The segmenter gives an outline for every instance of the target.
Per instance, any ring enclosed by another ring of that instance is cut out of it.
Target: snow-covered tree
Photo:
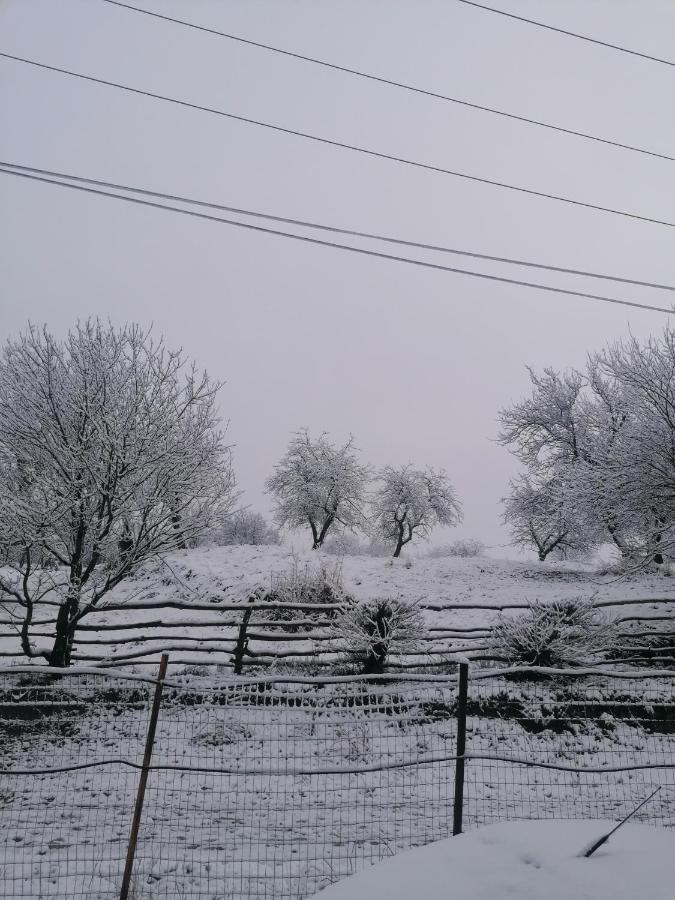
[[[358,461],[352,437],[343,446],[335,446],[324,432],[313,441],[305,428],[293,436],[286,454],[275,468],[275,473],[266,481],[266,489],[276,500],[275,520],[278,525],[292,528],[310,526],[313,550],[321,547],[330,529],[336,526],[345,529],[352,529],[362,526],[365,520],[364,511],[365,493],[369,477],[369,469]]]
[[[633,515],[609,487],[606,460],[626,421],[625,399],[617,385],[603,378],[595,360],[590,360],[585,375],[573,369],[562,374],[547,368],[541,376],[529,369],[533,389],[531,396],[502,411],[500,417],[502,428],[500,439],[527,467],[527,479],[513,481],[511,494],[506,503],[506,517],[514,529],[516,543],[525,543],[524,532],[529,530],[528,519],[532,518],[536,530],[529,535],[540,556],[572,539],[572,543],[611,540],[625,557],[629,555],[636,523]],[[544,538],[539,543],[534,533]]]
[[[515,455],[531,469],[543,466],[553,467],[561,462],[577,461],[585,453],[584,422],[579,402],[585,383],[584,376],[574,369],[561,374],[548,367],[541,376],[528,367],[532,388],[531,396],[501,411],[500,420],[502,428],[500,442],[510,447]]]
[[[590,549],[593,543],[576,510],[572,507],[564,479],[553,477],[535,482],[528,476],[521,476],[511,482],[511,491],[505,502],[504,522],[510,526],[513,544],[522,547],[534,547],[541,562],[551,554],[561,557],[571,554],[582,553]]]
[[[0,599],[10,600],[20,612],[21,649],[28,657],[43,656],[54,666],[68,666],[78,626],[110,590],[146,560],[187,544],[211,525],[234,502],[234,482],[229,451],[217,426],[216,395],[219,385],[187,365],[181,352],[172,352],[134,324],[118,330],[95,320],[76,325],[64,341],[58,341],[45,329],[34,328],[6,345],[0,363]],[[58,601],[53,648],[36,648],[30,632],[37,604],[47,596]]]
[[[624,409],[622,425],[613,444],[608,448],[603,460],[607,487],[631,516],[638,534],[637,549],[644,560],[661,563],[675,551],[675,329],[667,327],[660,337],[650,337],[643,345],[635,338],[612,345],[597,357],[597,365],[620,390]]]
[[[453,487],[446,473],[429,468],[422,470],[406,465],[398,468],[387,466],[379,472],[379,483],[373,498],[372,528],[375,534],[394,547],[393,557],[399,557],[402,549],[415,536],[428,537],[436,525],[452,526],[462,520],[461,505],[457,498]]]

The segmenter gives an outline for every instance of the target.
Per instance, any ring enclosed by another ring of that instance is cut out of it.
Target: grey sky
[[[376,464],[412,462],[446,467],[465,505],[465,524],[455,534],[480,537],[494,545],[506,542],[499,503],[516,463],[495,443],[497,410],[528,390],[525,365],[581,365],[587,352],[632,330],[639,337],[662,328],[667,317],[344,254],[0,176],[0,327],[3,338],[22,329],[29,318],[62,333],[76,318],[93,315],[154,325],[226,385],[221,394],[222,414],[229,419],[237,473],[247,503],[266,510],[262,484],[296,427],[355,436],[365,458]],[[373,159],[0,60],[0,158],[278,214],[502,255],[675,284],[674,229],[625,220]],[[0,50],[394,154],[664,219],[674,219],[675,164],[519,124],[334,72],[88,0],[4,0],[0,5]],[[138,5],[355,68],[662,152],[675,154],[675,70],[450,2],[375,2],[139,0]],[[495,0],[496,6],[661,56],[675,59],[675,4],[666,0]],[[673,295],[616,285],[615,296],[668,306]],[[605,294],[613,286],[550,275],[549,282]],[[516,270],[484,265],[481,270],[517,276]]]

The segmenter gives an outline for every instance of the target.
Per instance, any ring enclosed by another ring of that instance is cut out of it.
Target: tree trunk
[[[404,544],[404,530],[403,526],[400,522],[398,525],[398,535],[393,557],[396,558],[400,557],[401,551]]]
[[[662,541],[662,536],[661,529],[665,523],[656,513],[656,510],[652,510],[655,516],[655,525],[658,530],[656,532],[654,536],[654,542],[657,548],[654,553],[653,560],[656,565],[663,565],[664,561],[664,557],[662,552],[660,552],[659,546]]]
[[[319,549],[323,544],[326,536],[329,529],[332,525],[334,520],[334,515],[328,515],[323,524],[320,532],[317,537],[315,533],[315,543],[312,549]]]
[[[631,555],[631,550],[627,547],[619,536],[616,526],[607,525],[607,528],[613,542],[619,550],[623,559],[628,559]]]
[[[171,519],[174,530],[178,533],[177,545],[176,543],[177,549],[184,550],[188,548],[183,534],[181,521],[182,517],[179,511],[174,506]]]
[[[56,622],[56,635],[52,651],[48,654],[47,659],[50,666],[62,668],[69,667],[76,628],[75,618],[79,610],[79,597],[75,594],[69,594],[59,610]]]

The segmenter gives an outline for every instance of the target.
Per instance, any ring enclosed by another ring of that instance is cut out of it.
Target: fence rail
[[[92,668],[63,670],[25,666],[0,669],[0,729],[4,754],[0,768],[0,875],[4,897],[114,899],[120,896],[140,776],[148,778],[128,896],[138,898],[304,898],[326,884],[393,853],[445,837],[462,828],[514,818],[620,818],[659,784],[658,798],[638,813],[641,821],[675,826],[675,673],[665,670],[628,670],[472,669],[462,701],[461,674],[428,676],[225,677],[217,666],[201,673],[183,674],[172,666],[164,682],[151,758],[144,754],[157,678]]]
[[[203,604],[197,602],[163,601],[111,605],[92,610],[77,630],[73,661],[106,664],[156,664],[161,653],[210,653],[214,660],[240,674],[245,668],[273,666],[281,661],[309,662],[318,667],[334,666],[341,655],[340,641],[331,630],[341,605],[264,602]],[[626,640],[639,642],[626,645],[625,661],[647,660],[654,662],[672,661],[675,656],[675,632],[660,625],[675,622],[672,597],[607,600],[596,601],[596,606],[606,610],[634,607],[643,611],[615,617],[616,625],[636,625],[622,634]],[[489,644],[490,626],[462,625],[430,626],[428,633],[420,638],[418,650],[399,651],[392,657],[391,664],[400,670],[436,667],[464,655],[476,661],[503,661],[504,657]],[[528,608],[528,604],[452,603],[443,604],[421,603],[420,608],[428,611],[485,612],[521,611]],[[0,622],[0,639],[12,639],[13,647],[0,650],[0,658],[17,660],[23,657],[10,611],[18,602],[11,598],[1,604],[10,618]],[[117,622],[96,621],[101,615],[124,611],[140,613],[146,611],[163,610],[179,617]],[[31,638],[54,639],[54,619],[34,621]],[[651,649],[647,644],[651,637],[671,638],[670,642]],[[294,612],[306,614],[303,618],[277,618]],[[213,615],[201,620],[194,615],[207,611]],[[655,613],[660,607],[668,609],[668,615]],[[185,655],[185,664],[193,661]]]

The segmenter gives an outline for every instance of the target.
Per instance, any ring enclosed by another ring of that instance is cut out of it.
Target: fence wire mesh
[[[468,706],[469,722],[468,754],[508,757],[524,761],[517,763],[499,759],[473,758],[466,763],[465,824],[486,824],[508,819],[589,818],[622,819],[659,784],[662,788],[657,796],[637,814],[636,820],[666,826],[675,825],[675,678],[616,678],[604,676],[567,676],[522,679],[513,677],[475,678],[470,681]],[[565,768],[597,771],[574,772]]]
[[[362,867],[407,848],[447,837],[452,833],[457,715],[457,681],[430,678],[221,681],[201,671],[178,682],[171,676],[164,688],[134,869],[132,898],[303,898]],[[59,678],[7,672],[0,674],[0,727],[3,749],[0,777],[0,897],[113,899],[119,894],[154,687],[153,682],[99,674],[74,674]],[[642,821],[674,825],[675,676],[637,680],[590,676],[521,681],[492,675],[470,679],[464,821],[466,827],[513,818],[620,818],[659,783],[663,790],[638,816]],[[533,763],[599,770],[581,773],[524,764]],[[659,764],[665,768],[610,769]]]

